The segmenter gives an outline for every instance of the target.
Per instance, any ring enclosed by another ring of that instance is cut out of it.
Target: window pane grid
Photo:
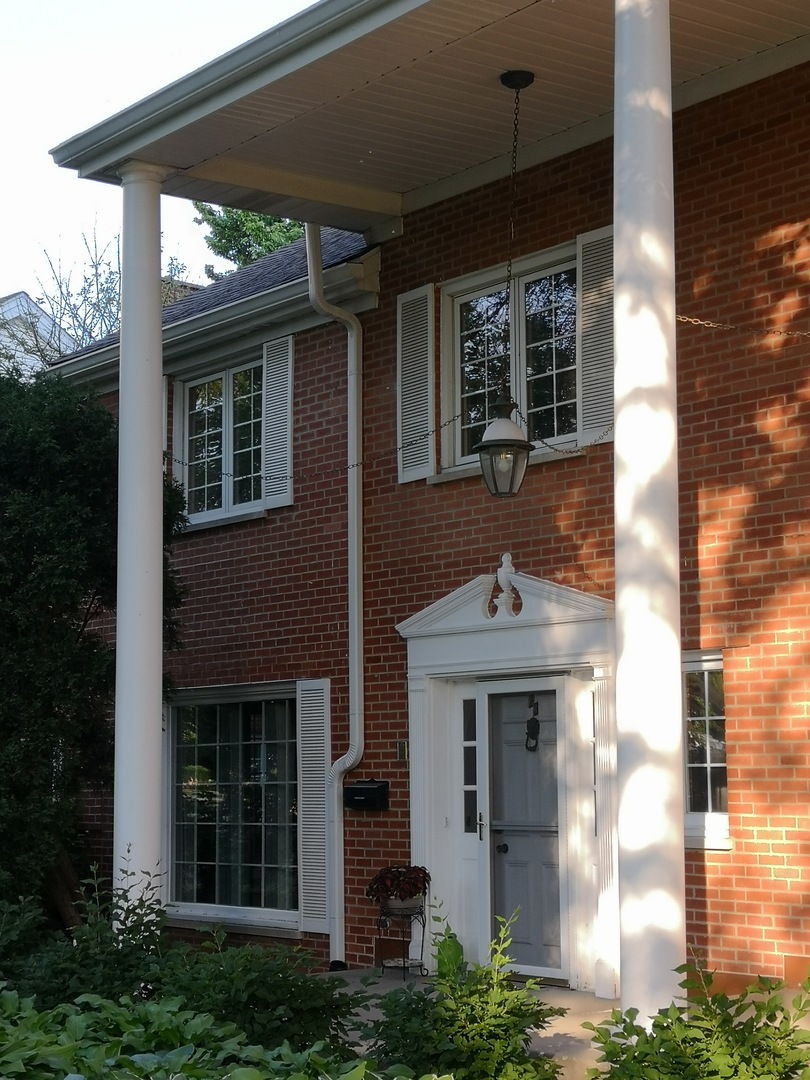
[[[469,455],[480,439],[486,426],[494,416],[493,406],[501,390],[510,386],[510,334],[508,297],[504,288],[465,300],[459,304],[461,374],[461,409],[462,454]]]
[[[684,694],[686,717],[687,768],[687,809],[694,813],[724,813],[728,812],[727,795],[726,741],[722,671],[717,669],[686,672],[684,679]]]
[[[190,513],[219,509],[222,504],[221,480],[223,447],[223,384],[221,376],[190,388],[188,410],[188,458],[189,462],[187,496]]]
[[[571,269],[533,279],[525,284],[523,309],[527,398],[527,415],[530,440],[549,439],[575,432],[577,427],[576,314],[576,271]]]
[[[579,425],[579,390],[577,344],[577,273],[574,265],[539,274],[517,276],[512,285],[512,298],[517,315],[513,326],[510,299],[504,287],[456,299],[456,321],[461,457],[469,457],[495,415],[493,406],[503,389],[513,394],[521,412],[520,422],[527,426],[529,439],[535,442],[575,434]]]
[[[190,515],[214,511],[230,510],[234,507],[261,501],[263,493],[263,409],[264,387],[263,364],[230,372],[189,387],[187,413],[187,500]]]
[[[175,849],[174,900],[184,902],[295,910],[298,905],[297,822],[297,761],[295,701],[287,700],[179,708],[176,713],[175,822],[174,833]]]
[[[233,456],[233,504],[238,505],[260,499],[262,492],[262,410],[263,390],[261,365],[234,373],[232,387],[233,405],[232,409],[233,423],[232,434]]]

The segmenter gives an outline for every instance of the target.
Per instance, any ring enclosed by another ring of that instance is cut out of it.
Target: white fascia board
[[[57,165],[77,170],[80,176],[118,182],[115,169],[123,161],[136,156],[144,142],[151,143],[302,68],[424,5],[430,0],[323,0],[311,7],[89,129],[61,143],[50,151]]]
[[[314,310],[309,299],[307,279],[300,279],[168,326],[163,331],[163,370],[174,375],[182,375],[199,364],[203,354],[208,355],[220,345],[262,329],[274,337],[323,325],[332,321]],[[377,303],[379,287],[379,249],[324,271],[324,292],[327,299],[346,308],[356,314],[374,308]],[[116,343],[55,365],[53,370],[63,377],[92,385],[101,393],[117,389],[120,346]]]

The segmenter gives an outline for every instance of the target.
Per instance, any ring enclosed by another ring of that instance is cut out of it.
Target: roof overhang
[[[500,73],[513,67],[534,70],[537,81],[521,95],[520,168],[608,137],[612,133],[614,5],[590,0],[477,0],[323,0],[310,8],[51,151],[56,163],[96,180],[117,184],[123,163],[134,160],[156,164],[169,171],[162,190],[167,194],[365,232],[370,241],[395,234],[402,216],[508,174],[513,96],[499,84]],[[805,0],[738,0],[733,4],[706,4],[704,0],[670,0],[674,105],[682,108],[810,60],[810,7]]]

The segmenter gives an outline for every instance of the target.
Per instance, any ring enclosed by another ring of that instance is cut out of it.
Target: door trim
[[[435,601],[395,626],[407,643],[410,761],[411,858],[429,867],[433,877],[431,895],[436,914],[447,919],[462,940],[469,960],[485,960],[477,953],[478,899],[463,851],[470,836],[464,833],[463,801],[455,784],[461,780],[461,744],[456,705],[461,696],[460,683],[469,691],[477,681],[563,676],[585,693],[571,689],[576,751],[568,770],[569,862],[568,869],[571,937],[570,976],[574,989],[595,990],[601,996],[615,998],[618,979],[618,884],[616,830],[613,604],[609,600],[515,571],[509,580],[523,602],[518,612],[491,611],[491,600],[497,581],[495,573],[484,573],[442,596],[439,582]],[[597,811],[599,834],[594,833],[594,806]]]

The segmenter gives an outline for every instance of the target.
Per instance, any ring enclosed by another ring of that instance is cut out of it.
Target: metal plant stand
[[[426,921],[426,913],[424,899],[418,901],[396,904],[389,901],[384,902],[377,920],[377,939],[379,946],[381,968],[401,968],[405,979],[408,971],[415,970],[422,976],[428,976],[428,970],[424,964],[424,948]],[[400,955],[395,958],[385,957],[383,942],[396,940],[400,947]],[[410,944],[415,935],[419,943],[419,957],[410,957]]]

